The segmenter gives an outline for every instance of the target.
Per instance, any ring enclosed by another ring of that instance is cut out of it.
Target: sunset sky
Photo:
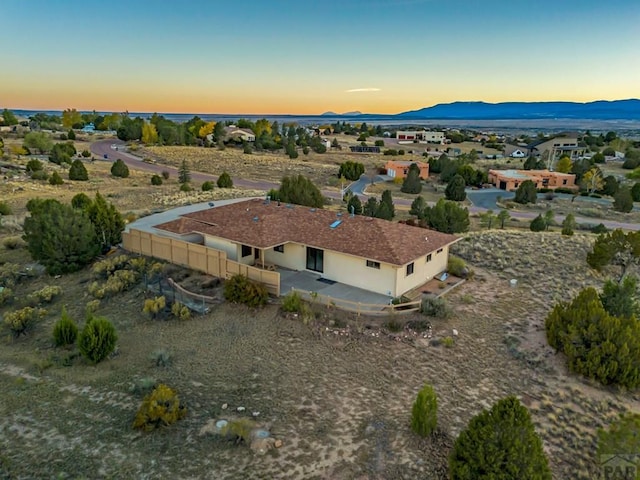
[[[315,114],[358,110],[367,113],[394,113],[457,100],[510,101],[583,100],[640,98],[640,0],[318,0],[266,0],[179,2],[166,0],[4,1],[0,10],[0,62],[0,108],[97,110],[102,111],[267,114]]]

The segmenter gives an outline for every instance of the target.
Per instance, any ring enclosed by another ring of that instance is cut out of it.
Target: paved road
[[[95,142],[91,146],[91,151],[102,160],[113,162],[117,159],[121,159],[130,168],[160,174],[164,171],[168,171],[173,175],[178,175],[178,168],[142,162],[141,158],[124,151],[124,141],[114,139]],[[509,192],[495,189],[493,193],[489,194],[494,189],[488,189],[486,198],[478,196],[486,191],[469,191],[468,194],[473,205],[469,207],[470,213],[481,213],[489,209],[498,210],[495,204],[496,197],[500,195],[504,198],[508,198]],[[581,224],[590,224],[594,225],[602,223],[609,228],[620,228],[628,230],[640,230],[640,224],[617,222],[592,218],[576,217],[576,221]],[[279,183],[233,178],[234,185],[242,188],[268,191],[273,188],[279,188]],[[367,196],[363,192],[364,188],[370,183],[370,179],[362,177],[357,181],[348,186],[366,202]],[[200,182],[217,180],[217,176],[199,172],[190,172],[193,180]],[[530,212],[518,212],[510,211],[511,217],[523,220],[530,220],[536,217],[538,213]],[[341,200],[341,192],[323,190],[321,194],[332,199]],[[402,206],[410,206],[413,201],[406,199],[395,199],[394,204]],[[557,223],[561,223],[565,217],[558,214],[555,218]],[[377,176],[375,182],[387,180],[382,176]],[[106,160],[103,155],[107,155]]]

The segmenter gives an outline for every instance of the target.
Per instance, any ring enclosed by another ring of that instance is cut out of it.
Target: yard
[[[606,424],[627,407],[640,408],[638,395],[601,388],[568,373],[560,356],[545,346],[542,323],[554,299],[567,297],[587,284],[601,285],[603,279],[587,269],[584,258],[594,237],[495,231],[471,234],[453,248],[477,271],[474,279],[446,296],[454,314],[445,320],[431,319],[433,339],[426,338],[425,316],[370,319],[318,308],[311,322],[282,314],[275,304],[258,311],[222,304],[210,313],[187,320],[150,321],[142,313],[143,285],[102,302],[97,313],[114,321],[119,335],[117,355],[94,367],[77,358],[66,367],[66,352],[51,346],[51,329],[64,303],[74,319],[82,323],[91,275],[87,270],[55,280],[64,290],[63,297],[47,307],[50,314],[27,336],[14,340],[2,335],[0,353],[0,387],[4,393],[0,409],[0,476],[11,478],[160,478],[273,479],[446,479],[447,456],[455,437],[474,414],[505,395],[517,394],[530,409],[556,478],[594,479],[596,464],[594,428]],[[232,411],[241,406],[267,424],[284,446],[262,455],[200,433],[202,426],[222,413],[223,403]],[[168,428],[148,434],[135,431],[130,427],[142,396],[135,387],[145,379],[175,386],[189,411],[185,419]],[[424,382],[432,382],[439,398],[439,434],[422,441],[409,432],[409,416],[413,399]],[[0,264],[9,261],[25,265],[29,260],[24,248],[0,251]],[[24,295],[54,281],[45,275],[22,283],[17,293]],[[156,367],[150,356],[159,348],[169,351],[174,361],[167,368]],[[434,341],[451,335],[454,327],[459,333],[450,349]],[[191,289],[207,279],[186,271]],[[401,332],[397,321],[413,320]],[[518,288],[509,288],[511,278],[518,278]],[[556,255],[569,250],[573,255]]]

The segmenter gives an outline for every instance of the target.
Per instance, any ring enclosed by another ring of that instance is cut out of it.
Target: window
[[[444,250],[441,248],[439,249],[438,249],[436,253],[439,254]]]
[[[251,255],[252,253],[252,249],[250,246],[242,245],[241,246],[241,257],[246,257]]]
[[[432,254],[428,254],[426,257],[426,263],[430,262],[432,259]]]
[[[408,264],[406,268],[406,276],[409,276],[413,274],[414,272],[414,264],[413,262],[409,264]]]
[[[379,269],[380,269],[380,263],[375,261],[367,260],[366,262],[366,266],[370,268]]]
[[[563,185],[566,185],[567,183],[567,179],[564,179],[563,181]]]
[[[284,244],[282,244],[274,247],[274,251],[281,253],[284,253]]]

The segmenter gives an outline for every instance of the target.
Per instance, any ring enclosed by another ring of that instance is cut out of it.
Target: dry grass
[[[455,246],[455,253],[470,260],[477,277],[447,296],[454,313],[449,319],[432,321],[433,334],[440,339],[451,335],[453,327],[460,332],[452,348],[430,346],[429,339],[403,334],[387,334],[379,328],[387,320],[355,318],[336,311],[319,311],[310,326],[282,315],[274,305],[258,311],[222,305],[209,314],[186,322],[147,320],[141,312],[143,297],[141,286],[101,305],[97,313],[113,320],[120,335],[118,355],[95,368],[75,359],[71,367],[61,366],[66,352],[52,348],[51,329],[63,302],[74,319],[83,319],[89,275],[87,270],[58,280],[66,295],[52,304],[49,316],[28,336],[15,341],[3,337],[0,352],[0,387],[4,393],[0,408],[0,475],[11,478],[72,477],[166,478],[269,479],[446,479],[446,458],[455,436],[475,414],[503,396],[517,394],[530,409],[550,459],[555,478],[594,479],[596,466],[594,429],[609,422],[618,412],[630,407],[639,408],[637,397],[605,389],[568,374],[561,359],[545,346],[541,325],[554,298],[567,298],[585,285],[600,285],[603,279],[586,268],[584,257],[594,237],[493,231],[471,235]],[[284,440],[284,446],[263,456],[213,438],[197,436],[202,426],[223,413],[222,404],[259,412],[258,421],[266,422],[275,436]],[[176,388],[188,409],[187,418],[166,430],[143,435],[130,427],[141,398],[131,387],[143,379],[155,379]],[[410,406],[424,381],[433,384],[439,396],[439,435],[422,441],[409,432]],[[172,366],[159,369],[149,357],[157,350],[172,351]],[[52,281],[44,276],[19,285],[17,293],[23,296]],[[23,248],[12,251],[0,250],[0,261],[28,262]],[[203,282],[192,273],[186,280],[193,286]],[[509,288],[508,279],[518,278],[519,288]]]

